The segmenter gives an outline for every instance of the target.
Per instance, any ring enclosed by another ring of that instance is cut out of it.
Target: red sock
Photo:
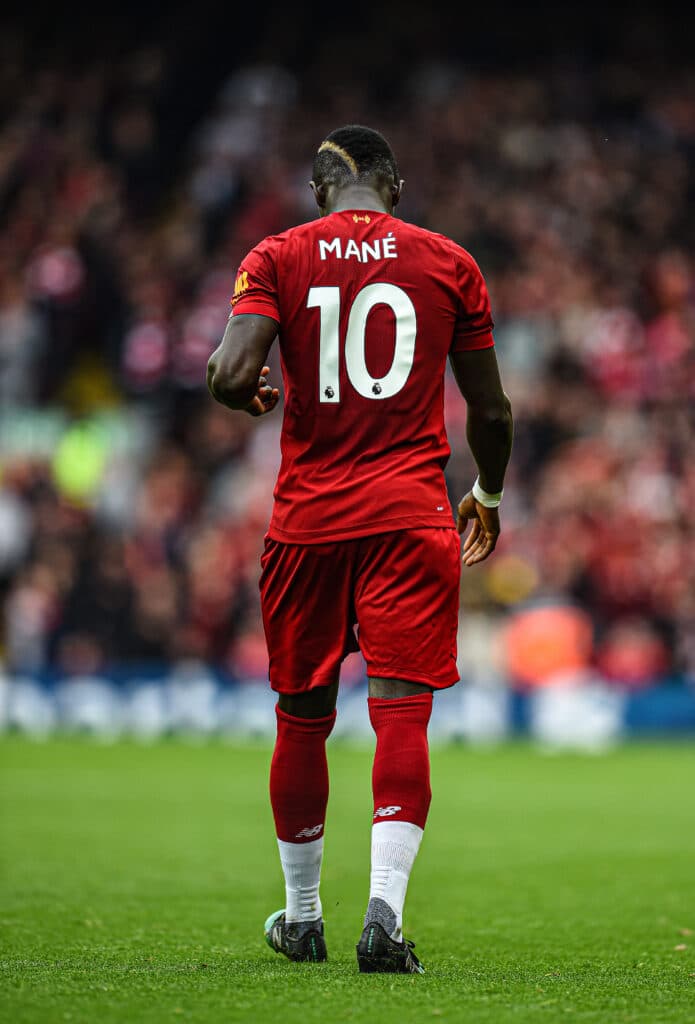
[[[301,843],[312,841],[322,837],[329,790],[329,781],[325,745],[336,718],[336,711],[326,717],[315,719],[300,718],[288,714],[276,706],[277,734],[270,772],[270,797],[278,838],[286,842]]]
[[[368,698],[370,720],[377,737],[372,779],[374,803],[374,822],[387,821],[407,821],[424,829],[431,799],[427,730],[432,708],[432,692],[395,699]]]

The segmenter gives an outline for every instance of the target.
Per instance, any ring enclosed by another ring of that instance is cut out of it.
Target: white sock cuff
[[[278,839],[280,858],[285,880],[286,900],[285,912],[287,922],[313,921],[322,916],[322,910],[319,891],[321,867],[324,841],[323,837],[304,844],[287,842]]]
[[[399,847],[408,852],[409,857],[414,859],[419,849],[424,833],[423,829],[413,823],[402,821],[393,822],[378,822],[372,825],[372,851],[376,845],[380,846],[392,847],[394,851]],[[396,866],[392,861],[388,860],[392,865]]]
[[[322,835],[319,839],[304,843],[293,843],[277,839],[281,860],[283,863],[291,860],[293,865],[302,866],[314,863],[317,859],[320,860],[323,852],[324,838]]]
[[[400,942],[403,910],[410,874],[419,849],[423,834],[423,829],[413,823],[398,821],[396,822],[378,822],[372,826],[371,848],[370,900],[383,900],[393,912],[394,919],[391,936]]]

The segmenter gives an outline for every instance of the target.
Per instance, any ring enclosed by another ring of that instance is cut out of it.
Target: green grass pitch
[[[322,892],[330,961],[324,965],[294,965],[273,954],[261,940],[265,916],[282,905],[282,887],[267,797],[268,746],[172,741],[145,747],[132,742],[104,745],[68,738],[41,743],[7,737],[0,742],[2,974],[0,978],[0,1021],[16,1024],[140,1022],[366,1022],[384,1024],[436,1020],[470,1022],[695,1022],[695,750],[687,745],[631,745],[601,756],[545,755],[521,743],[485,751],[453,746],[432,750],[434,805],[406,905],[406,926],[428,970],[423,977],[359,976],[354,956],[368,885],[371,750],[330,743],[332,782]]]

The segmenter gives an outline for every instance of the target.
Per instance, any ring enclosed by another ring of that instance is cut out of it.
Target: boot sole
[[[357,960],[360,973],[412,973],[408,971],[402,971],[396,963],[389,957],[361,956],[358,953]]]

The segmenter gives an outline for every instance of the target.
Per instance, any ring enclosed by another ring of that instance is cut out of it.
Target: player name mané
[[[320,259],[325,261],[329,255],[339,259],[348,259],[355,258],[359,262],[364,263],[372,259],[377,260],[391,258],[397,258],[397,241],[392,231],[386,237],[365,241],[357,242],[351,238],[346,242],[337,236],[330,242],[324,239],[319,239],[318,243]]]

